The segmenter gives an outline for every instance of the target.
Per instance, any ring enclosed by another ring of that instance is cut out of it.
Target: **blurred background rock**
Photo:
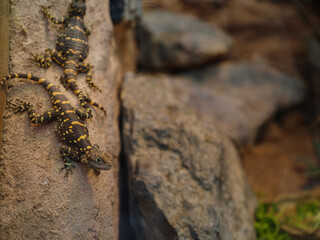
[[[185,216],[174,217],[180,211],[168,213],[168,208],[172,207],[159,199],[157,195],[170,198],[170,188],[177,184],[153,179],[171,178],[165,172],[176,163],[168,161],[166,171],[157,165],[164,161],[161,156],[173,151],[181,152],[182,147],[176,147],[175,138],[169,140],[174,131],[187,131],[190,127],[181,117],[181,112],[190,119],[194,119],[194,125],[209,125],[212,129],[208,133],[218,131],[221,140],[225,137],[231,139],[240,153],[241,161],[244,167],[242,178],[248,177],[250,184],[260,201],[273,201],[286,194],[301,194],[308,190],[319,194],[320,180],[316,172],[311,178],[307,173],[310,165],[317,171],[320,167],[320,153],[317,157],[317,119],[320,113],[319,63],[320,59],[319,43],[320,5],[317,0],[290,0],[284,1],[252,0],[142,0],[141,5],[143,10],[138,21],[132,25],[131,50],[122,55],[122,62],[126,62],[129,56],[135,56],[130,69],[124,64],[126,69],[134,72],[125,77],[121,93],[123,130],[123,148],[125,164],[128,169],[128,181],[131,215],[131,221],[139,239],[221,239],[256,239],[248,233],[252,231],[244,228],[235,234],[231,226],[229,236],[223,234],[227,223],[222,222],[215,226],[220,231],[206,238],[191,219],[188,225],[182,220]],[[183,186],[174,190],[177,194],[172,203],[185,205],[178,193],[189,187]],[[167,228],[148,233],[147,229],[160,223],[165,219]],[[150,219],[146,212],[146,206],[156,207],[154,219]],[[221,212],[214,218],[215,225],[226,213],[221,206]],[[251,197],[241,190],[238,196],[248,196],[247,200],[255,206]],[[189,160],[195,164],[200,164],[201,160],[192,155]],[[165,124],[166,121],[179,122],[176,128]],[[192,176],[198,171],[192,167],[186,167]],[[222,145],[225,152],[232,151],[230,146]],[[253,221],[249,217],[242,220],[243,224]],[[189,236],[183,229],[186,224],[189,228]],[[180,160],[183,167],[184,156]],[[223,160],[218,165],[223,168]],[[251,212],[248,207],[245,215]],[[145,154],[152,149],[153,153]]]

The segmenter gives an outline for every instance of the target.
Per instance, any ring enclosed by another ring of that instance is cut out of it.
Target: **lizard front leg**
[[[91,29],[90,31],[91,27],[89,24],[89,27],[85,26],[84,25],[84,29],[85,35],[88,37],[91,33]]]
[[[46,17],[51,20],[51,22],[55,23],[56,24],[64,24],[66,22],[66,18],[63,17],[57,18],[51,14],[51,13],[48,8],[44,7],[43,6],[42,10]]]
[[[75,168],[74,164],[72,163],[71,159],[73,160],[77,158],[77,152],[72,149],[69,147],[65,146],[61,146],[60,149],[60,155],[64,162],[64,166],[60,169],[62,170],[66,170],[65,177],[67,177],[71,174],[73,173],[73,168]]]
[[[58,52],[54,49],[47,48],[45,51],[44,57],[41,58],[39,55],[34,55],[33,59],[38,62],[39,62],[39,66],[46,68],[48,68],[51,64],[53,59],[58,65],[63,66],[64,62],[65,62],[65,58],[62,54],[61,52]]]
[[[103,111],[106,116],[107,114],[106,109],[98,103],[94,101],[87,95],[83,94],[84,93],[80,90],[78,89],[74,91],[74,94],[76,94],[80,101],[80,103],[81,107],[85,109],[85,111],[92,115],[91,110],[88,105],[89,104],[98,108]]]

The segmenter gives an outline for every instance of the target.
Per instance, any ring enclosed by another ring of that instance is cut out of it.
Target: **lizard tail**
[[[0,85],[3,86],[8,80],[18,78],[23,78],[32,80],[40,84],[46,88],[47,88],[49,84],[50,86],[50,82],[43,78],[41,78],[31,75],[33,74],[13,73],[15,74],[10,74],[0,79]]]
[[[51,83],[47,80],[45,78],[41,78],[31,75],[33,74],[27,73],[28,74],[20,73],[16,73],[14,74],[10,74],[0,80],[0,86],[2,86],[6,83],[5,82],[11,79],[18,78],[23,78],[31,80],[41,85],[48,91],[49,95],[54,96],[58,94],[62,94],[57,86]]]

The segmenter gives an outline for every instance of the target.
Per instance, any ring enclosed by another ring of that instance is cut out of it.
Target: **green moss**
[[[287,234],[283,232],[280,230],[279,211],[277,204],[273,203],[261,203],[258,207],[256,213],[256,219],[254,225],[257,235],[257,239],[260,240],[291,240],[291,237]]]
[[[295,213],[286,215],[285,222],[287,224],[292,226],[293,227],[304,230],[310,229],[311,230],[316,230],[320,225],[320,202],[319,200],[315,200],[311,202],[304,202],[300,203],[296,206]]]
[[[320,198],[310,198],[308,199],[298,199],[294,200],[290,199],[284,200],[278,203],[260,203],[256,211],[255,219],[255,227],[258,239],[259,240],[290,240],[291,238],[290,234],[296,233],[293,235],[302,236],[313,235],[320,227]]]

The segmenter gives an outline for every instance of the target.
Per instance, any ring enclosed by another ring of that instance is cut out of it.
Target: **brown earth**
[[[320,191],[320,179],[312,179],[307,177],[305,173],[306,165],[303,161],[303,159],[308,159],[316,164],[316,158],[313,150],[309,128],[304,125],[288,131],[281,129],[277,123],[273,122],[267,128],[264,139],[253,148],[244,153],[243,164],[250,182],[254,190],[254,191],[261,200],[270,201],[274,200],[282,195],[300,193],[303,191]]]

